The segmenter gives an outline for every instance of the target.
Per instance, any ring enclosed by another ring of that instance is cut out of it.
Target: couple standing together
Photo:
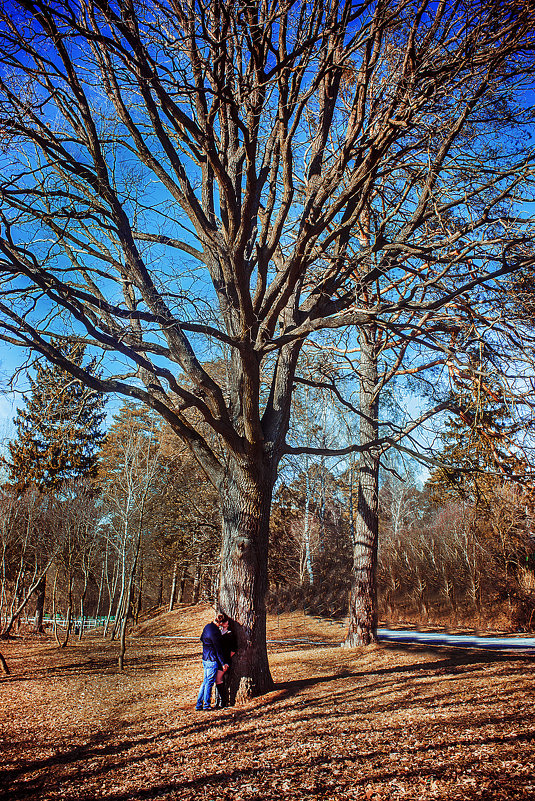
[[[197,711],[207,711],[211,709],[211,698],[213,685],[216,685],[216,708],[222,708],[229,705],[229,668],[233,657],[237,649],[237,640],[235,634],[229,629],[230,621],[226,614],[218,613],[213,621],[205,626],[200,639],[203,645],[202,661],[203,665],[203,681],[199,691],[196,706]]]

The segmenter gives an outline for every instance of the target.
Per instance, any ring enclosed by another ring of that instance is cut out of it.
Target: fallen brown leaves
[[[130,799],[224,799],[240,801],[315,799],[382,801],[393,799],[535,799],[535,727],[533,659],[515,654],[379,647],[350,651],[334,646],[272,644],[270,658],[276,689],[271,694],[240,707],[205,714],[192,711],[200,678],[198,644],[184,639],[163,639],[165,634],[196,635],[207,618],[207,609],[185,609],[140,628],[129,642],[125,673],[116,670],[117,646],[91,637],[60,650],[49,640],[12,640],[2,645],[12,675],[0,679],[0,723],[2,734],[0,797],[7,799],[49,799],[126,801]],[[340,641],[341,629],[295,615],[270,620],[269,638],[309,637],[319,643]]]

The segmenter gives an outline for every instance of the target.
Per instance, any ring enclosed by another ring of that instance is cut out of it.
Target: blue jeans
[[[207,661],[203,660],[203,681],[199,691],[196,705],[196,709],[198,710],[211,708],[211,700],[212,690],[219,667],[218,663],[214,661]]]

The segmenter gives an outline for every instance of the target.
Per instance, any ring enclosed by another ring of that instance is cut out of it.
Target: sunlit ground
[[[270,659],[276,691],[244,706],[211,713],[193,712],[200,676],[199,646],[195,640],[209,616],[208,607],[185,608],[144,626],[129,641],[125,674],[116,671],[116,646],[93,636],[59,650],[51,639],[13,640],[0,644],[12,673],[0,679],[0,722],[2,733],[0,792],[1,799],[235,799],[376,799],[530,799],[535,797],[535,686],[533,657],[478,651],[378,646],[355,651],[324,645],[272,643]],[[296,614],[270,618],[269,639],[309,638],[319,642],[339,642],[342,628]]]

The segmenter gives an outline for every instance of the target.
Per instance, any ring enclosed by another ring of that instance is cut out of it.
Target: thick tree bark
[[[256,471],[236,468],[232,474],[224,496],[222,511],[222,528],[223,540],[221,558],[220,607],[232,620],[238,639],[238,654],[234,657],[230,689],[231,701],[260,695],[273,689],[273,682],[269,668],[266,641],[266,613],[265,598],[267,590],[267,567],[270,511],[273,483],[271,472],[261,468]]]
[[[360,339],[361,351],[361,372],[360,408],[362,415],[360,425],[360,444],[365,446],[357,469],[358,481],[358,492],[353,541],[353,564],[349,611],[348,635],[344,644],[348,647],[367,645],[376,640],[377,620],[377,603],[376,580],[378,535],[378,506],[379,458],[378,447],[374,445],[378,438],[378,411],[376,331],[372,325],[362,331]]]

